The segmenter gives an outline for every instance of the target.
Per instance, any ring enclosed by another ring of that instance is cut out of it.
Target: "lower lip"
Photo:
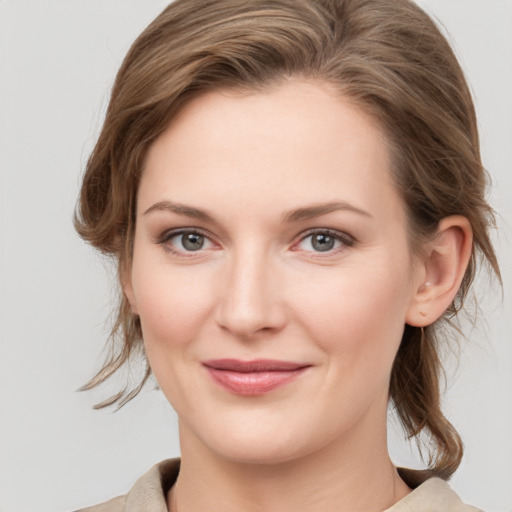
[[[255,396],[262,395],[287,384],[297,379],[307,368],[304,367],[292,370],[278,371],[264,371],[250,372],[246,373],[227,370],[221,370],[210,367],[206,367],[213,380],[222,387],[235,394],[247,396]]]

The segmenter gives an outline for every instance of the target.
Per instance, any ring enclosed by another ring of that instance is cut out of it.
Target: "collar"
[[[427,471],[399,468],[398,471],[400,475],[413,491],[397,503],[383,512],[480,512],[475,508],[464,504],[457,495],[444,480],[434,477]],[[166,504],[166,496],[168,491],[174,484],[178,476],[180,467],[180,458],[166,460],[152,467],[149,471],[139,478],[126,496],[123,508],[119,509],[119,512],[168,512]]]

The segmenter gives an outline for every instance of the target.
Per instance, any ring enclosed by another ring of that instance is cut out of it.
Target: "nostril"
[[[272,262],[268,260],[268,253],[255,247],[253,242],[251,246],[239,247],[234,251],[229,267],[225,267],[227,274],[220,286],[216,314],[216,322],[224,330],[242,340],[249,340],[280,330],[286,322],[282,300],[283,283],[276,278]]]
[[[276,303],[271,304],[237,303],[229,302],[220,305],[217,312],[216,322],[223,330],[228,332],[240,339],[249,341],[264,334],[268,334],[279,331],[283,326],[285,322],[285,317]]]

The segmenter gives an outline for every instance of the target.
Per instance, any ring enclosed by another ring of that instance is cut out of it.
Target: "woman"
[[[213,1],[176,0],[136,40],[118,73],[101,135],[87,165],[75,224],[80,234],[98,249],[117,258],[123,295],[112,339],[122,343],[87,388],[103,382],[139,351],[148,361],[146,376],[137,389],[124,391],[99,405],[126,404],[152,373],[179,417],[181,461],[165,461],[140,479],[128,495],[87,510],[207,511],[212,510],[394,510],[468,510],[445,482],[460,465],[462,440],[440,410],[438,345],[446,340],[445,328],[461,309],[475,273],[477,257],[481,254],[499,277],[499,269],[488,232],[493,219],[485,198],[485,175],[480,158],[474,109],[466,82],[451,49],[430,19],[408,0],[345,0]],[[394,468],[386,444],[386,412],[390,400],[410,436],[429,435],[429,468],[424,473]]]

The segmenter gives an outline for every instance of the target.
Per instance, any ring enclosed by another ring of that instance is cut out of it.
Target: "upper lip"
[[[272,371],[291,371],[296,370],[310,366],[309,364],[277,360],[262,359],[247,361],[232,359],[216,359],[204,361],[201,363],[205,366],[213,369],[246,373]]]

